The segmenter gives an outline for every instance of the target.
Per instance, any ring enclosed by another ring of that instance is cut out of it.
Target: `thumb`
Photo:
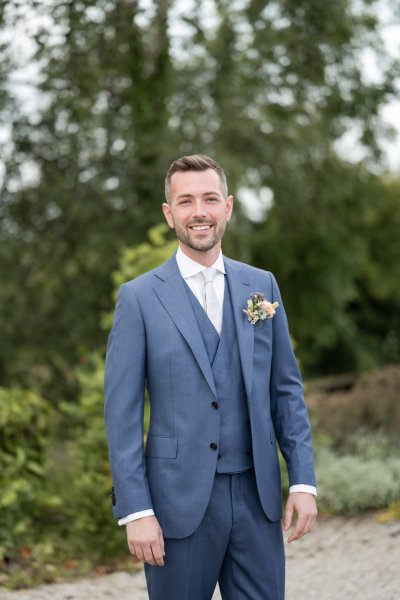
[[[292,504],[288,501],[286,508],[285,514],[284,525],[284,531],[287,531],[290,527],[292,522],[294,510]]]

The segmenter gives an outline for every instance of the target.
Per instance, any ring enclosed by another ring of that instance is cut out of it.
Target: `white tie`
[[[200,272],[204,280],[204,288],[205,292],[204,294],[205,304],[204,308],[210,320],[219,334],[221,333],[222,323],[222,311],[220,303],[216,294],[213,281],[218,270],[214,268],[207,268]]]

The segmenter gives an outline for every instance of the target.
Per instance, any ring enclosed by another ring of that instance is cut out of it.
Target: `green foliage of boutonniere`
[[[262,321],[266,319],[271,319],[275,315],[276,309],[280,304],[277,302],[272,303],[266,300],[264,294],[255,291],[247,302],[247,309],[243,309],[243,311],[247,316],[250,323],[254,325],[259,321]]]

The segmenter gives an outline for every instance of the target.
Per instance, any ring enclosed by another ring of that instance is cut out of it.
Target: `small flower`
[[[247,316],[250,323],[254,325],[259,321],[273,318],[276,312],[276,309],[280,304],[277,302],[272,303],[265,299],[264,293],[257,292],[252,294],[250,298],[247,302],[247,309],[243,309],[243,311]]]
[[[277,302],[272,303],[266,300],[264,300],[261,305],[263,310],[265,311],[267,318],[271,318],[275,315],[276,309],[279,305],[279,303]]]

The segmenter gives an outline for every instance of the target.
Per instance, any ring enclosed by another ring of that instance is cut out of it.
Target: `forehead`
[[[212,169],[208,169],[204,171],[180,171],[173,174],[170,181],[170,191],[172,197],[177,197],[184,194],[195,196],[204,194],[208,192],[214,192],[221,195],[222,193],[221,181],[217,173]]]

